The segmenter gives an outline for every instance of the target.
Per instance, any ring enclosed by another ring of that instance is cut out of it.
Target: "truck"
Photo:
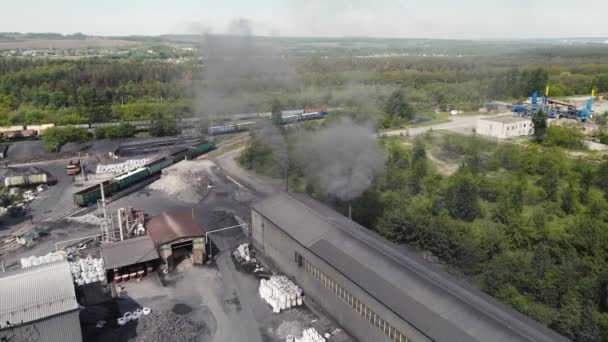
[[[69,164],[66,167],[66,171],[67,175],[76,175],[80,173],[81,171],[80,161],[78,161],[75,163],[74,163],[70,160]]]

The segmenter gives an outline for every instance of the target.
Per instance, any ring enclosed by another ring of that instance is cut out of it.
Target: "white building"
[[[529,118],[519,117],[507,115],[508,116],[503,116],[483,118],[478,119],[476,129],[477,134],[488,136],[501,139],[505,139],[529,135],[533,134],[533,126],[531,121]]]

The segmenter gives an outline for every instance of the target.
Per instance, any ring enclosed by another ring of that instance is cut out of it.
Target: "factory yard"
[[[153,274],[138,281],[123,283],[124,289],[118,299],[85,306],[80,315],[84,341],[97,341],[285,341],[287,335],[300,336],[304,329],[314,326],[321,333],[334,333],[328,341],[350,341],[348,337],[313,303],[274,314],[271,308],[259,295],[259,278],[248,269],[236,264],[231,253],[236,246],[249,240],[242,227],[210,234],[214,257],[210,264],[199,266],[187,259],[178,264],[175,270],[164,276]],[[130,207],[144,210],[147,215],[154,216],[167,211],[184,209],[192,212],[197,224],[210,232],[249,220],[251,203],[261,198],[258,191],[251,191],[241,185],[247,184],[228,176],[212,160],[200,158],[195,160],[179,162],[164,170],[161,178],[145,187],[108,203],[107,211],[115,215],[117,209]],[[7,269],[18,269],[21,258],[44,255],[56,250],[56,243],[71,239],[85,238],[101,234],[94,208],[75,209],[72,198],[74,192],[103,180],[94,174],[98,164],[109,161],[95,156],[82,158],[87,180],[82,180],[82,175],[69,176],[64,172],[68,160],[45,161],[32,164],[55,177],[57,182],[41,192],[30,202],[25,216],[4,221],[0,234],[0,239],[5,239],[15,233],[37,227],[40,236],[29,246],[25,247],[16,244],[4,245],[0,250]],[[116,317],[140,307],[150,308],[152,313],[124,326],[116,325]],[[96,327],[101,319],[107,322],[103,327]],[[168,332],[171,338],[163,338],[161,332]],[[90,245],[94,238],[82,240]],[[116,163],[126,160],[121,158],[110,162]]]

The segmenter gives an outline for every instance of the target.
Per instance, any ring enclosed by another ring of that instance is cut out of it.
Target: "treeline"
[[[177,64],[151,60],[118,60],[94,58],[75,60],[0,58],[0,125],[50,122],[60,124],[147,119],[159,114],[167,117],[269,111],[274,99],[279,99],[287,108],[300,108],[308,106],[348,106],[364,100],[374,105],[374,110],[382,110],[387,98],[396,89],[401,89],[405,100],[415,113],[454,109],[476,110],[489,100],[523,99],[535,90],[543,91],[546,85],[551,85],[551,96],[586,94],[594,87],[600,92],[608,91],[608,62],[597,57],[603,50],[584,55],[580,54],[569,57],[551,57],[545,65],[541,63],[546,56],[530,51],[505,56],[433,57],[408,56],[380,58],[287,56],[282,68],[273,68],[273,57],[263,61],[249,61],[252,69],[240,68],[232,72],[230,64],[220,58],[206,59]]]

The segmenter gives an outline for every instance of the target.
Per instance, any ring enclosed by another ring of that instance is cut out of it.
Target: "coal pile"
[[[165,311],[167,312],[157,313],[153,312],[142,319],[138,321],[136,329],[137,336],[129,341],[138,342],[195,342],[200,340],[200,335],[206,331],[207,327],[203,322],[194,322],[186,316],[177,314],[172,311]]]

